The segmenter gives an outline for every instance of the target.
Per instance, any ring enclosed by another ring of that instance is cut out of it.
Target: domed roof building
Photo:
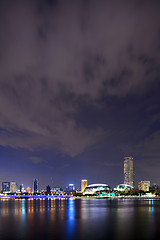
[[[98,193],[100,192],[109,191],[112,189],[106,184],[91,184],[89,185],[85,188],[85,189],[83,193],[83,195],[93,195]]]
[[[121,184],[117,185],[114,189],[114,191],[120,191],[124,192],[125,191],[129,191],[134,189],[131,185],[125,184]]]

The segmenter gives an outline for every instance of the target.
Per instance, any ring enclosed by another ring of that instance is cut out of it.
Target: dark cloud
[[[34,156],[33,156],[28,159],[34,163],[34,164],[45,163],[47,161],[42,159],[42,158]]]
[[[133,123],[128,113],[127,118],[130,123],[127,127],[127,121],[120,119],[121,123],[112,125],[121,108],[123,113],[123,106],[119,104],[119,98],[123,98],[125,103],[128,96],[136,96],[140,95],[146,97],[146,94],[154,83],[159,80],[160,24],[160,4],[156,1],[121,1],[68,1],[13,1],[6,1],[1,3],[0,14],[0,54],[0,126],[3,130],[0,136],[0,145],[33,149],[38,147],[51,148],[56,148],[73,156],[78,154],[109,136],[119,134],[115,139],[120,140],[122,135],[124,140],[129,130]],[[84,112],[83,104],[87,109],[94,108],[94,118],[88,111]],[[106,119],[105,123],[97,117],[97,112]],[[86,127],[87,120],[96,123]],[[137,130],[133,127],[136,136],[140,136]],[[116,108],[112,106],[112,97],[115,102]],[[148,125],[141,130],[147,129]]]

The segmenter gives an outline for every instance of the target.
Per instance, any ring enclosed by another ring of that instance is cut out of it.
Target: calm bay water
[[[118,200],[96,199],[86,199],[46,200],[48,199],[42,200],[38,199],[30,200],[25,199],[19,200],[9,199],[11,200],[0,200],[0,239],[46,239],[110,239],[108,240],[117,239],[121,239],[125,240],[132,239],[143,239],[147,240],[154,239],[160,239],[160,200]]]

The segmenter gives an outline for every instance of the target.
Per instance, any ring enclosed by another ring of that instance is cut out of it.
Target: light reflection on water
[[[66,239],[72,239],[74,238],[75,230],[76,226],[75,228],[76,221],[75,214],[75,201],[74,199],[70,199],[68,200],[67,213],[67,217],[66,232]]]
[[[152,200],[117,200],[95,199],[30,199],[16,200],[12,199],[8,200],[2,199],[4,200],[0,200],[0,239],[66,239],[111,239],[122,239],[126,240],[131,239],[156,239],[160,233],[159,227],[160,225],[160,201]]]

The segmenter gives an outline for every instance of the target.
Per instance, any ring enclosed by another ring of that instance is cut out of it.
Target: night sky
[[[33,178],[39,178],[40,188],[44,188],[48,185],[64,187],[70,183],[75,183],[76,187],[80,189],[80,179],[88,179],[88,183],[106,183],[112,187],[123,182],[123,160],[125,156],[133,156],[134,160],[135,182],[142,180],[149,180],[153,183],[160,184],[160,34],[160,0],[133,0],[128,1],[118,0],[65,0],[61,1],[43,0],[0,0],[0,181],[16,181],[18,185],[31,186]]]

